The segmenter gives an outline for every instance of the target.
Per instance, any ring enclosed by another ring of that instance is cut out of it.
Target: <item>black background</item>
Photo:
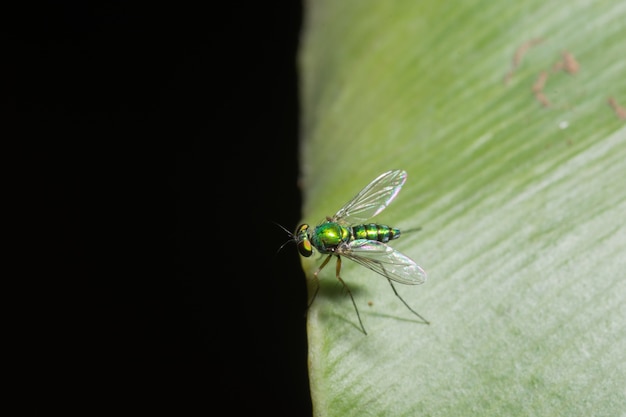
[[[300,195],[297,187],[299,120],[297,55],[303,15],[303,5],[292,1],[247,4],[102,2],[60,1],[23,5],[15,12],[8,38],[8,92],[2,101],[16,128],[13,135],[27,155],[18,173],[36,185],[29,189],[37,245],[47,253],[38,262],[48,272],[28,290],[40,296],[30,332],[36,335],[32,344],[26,342],[33,380],[40,392],[25,403],[25,408],[90,415],[164,412],[175,415],[235,415],[310,416],[305,320],[306,287],[294,244],[278,249],[290,238],[274,222],[294,231],[300,218]]]

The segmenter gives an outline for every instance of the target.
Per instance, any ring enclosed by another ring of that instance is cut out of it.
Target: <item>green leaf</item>
[[[394,202],[373,220],[403,229],[422,227],[422,231],[405,233],[391,245],[416,261],[429,273],[428,282],[418,286],[395,285],[402,297],[432,324],[423,324],[397,299],[385,278],[345,259],[340,273],[353,294],[368,335],[362,334],[352,303],[335,276],[334,260],[320,274],[321,289],[308,314],[311,395],[315,416],[623,416],[626,403],[626,123],[617,113],[626,103],[626,3],[618,0],[593,2],[529,0],[514,2],[475,0],[466,2],[319,0],[306,3],[301,58],[303,120],[301,158],[304,222],[315,224],[332,214],[379,174],[390,169],[406,169],[409,178]],[[317,255],[302,261],[309,280],[324,258]],[[578,66],[565,65],[564,58],[574,59]],[[543,86],[538,85],[542,72],[548,76]]]

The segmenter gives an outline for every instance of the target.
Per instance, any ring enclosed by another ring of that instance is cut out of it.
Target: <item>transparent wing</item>
[[[357,239],[337,249],[336,254],[347,258],[383,276],[399,283],[411,285],[416,285],[424,283],[427,277],[426,272],[411,259],[387,245],[381,242],[361,239]]]
[[[376,215],[385,209],[397,195],[406,180],[407,174],[404,170],[393,170],[382,174],[364,188],[353,198],[347,203],[332,217],[331,221],[347,224],[358,224],[363,223]]]

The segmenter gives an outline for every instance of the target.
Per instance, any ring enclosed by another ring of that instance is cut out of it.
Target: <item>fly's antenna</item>
[[[296,236],[282,225],[276,222],[272,221],[272,222],[283,230],[289,235],[290,239],[283,243],[278,249],[276,253],[280,252],[284,246],[291,242],[296,242]]]
[[[287,233],[290,237],[290,238],[295,239],[295,235],[290,231],[280,224],[276,222],[272,221],[272,223],[273,223],[279,227]]]

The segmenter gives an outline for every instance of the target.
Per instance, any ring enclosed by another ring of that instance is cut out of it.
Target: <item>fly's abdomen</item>
[[[401,233],[399,229],[389,227],[385,225],[371,223],[373,224],[360,225],[352,226],[352,234],[355,239],[362,239],[378,241],[384,243],[399,237]]]

